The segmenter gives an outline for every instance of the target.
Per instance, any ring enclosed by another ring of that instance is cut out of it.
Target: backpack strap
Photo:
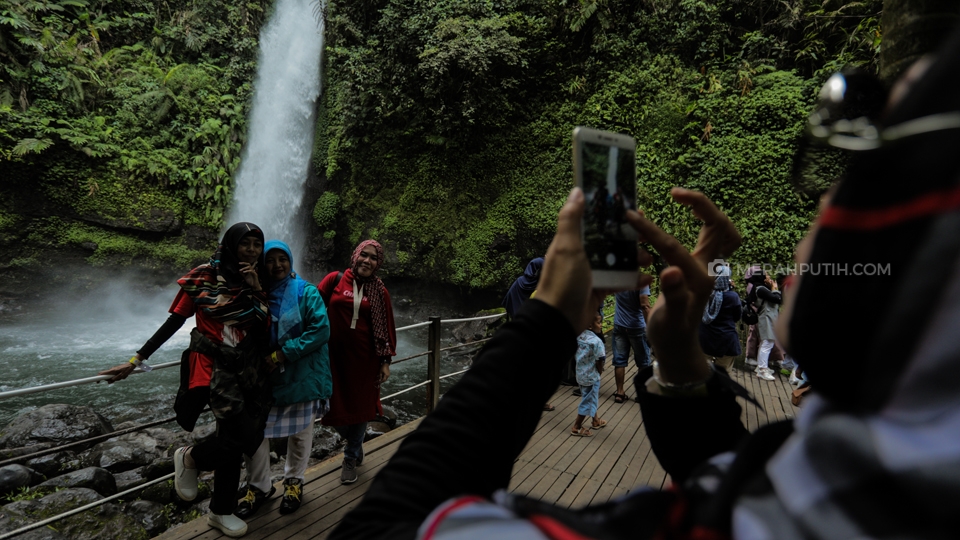
[[[332,294],[336,289],[340,282],[344,274],[342,271],[340,271],[334,280],[329,292],[325,295],[323,291],[318,288],[318,289],[325,304],[329,306],[330,299],[332,298]]]

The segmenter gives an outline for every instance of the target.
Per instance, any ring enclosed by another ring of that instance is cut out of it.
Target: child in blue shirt
[[[596,429],[604,427],[608,423],[597,416],[600,382],[605,360],[605,350],[604,343],[598,336],[602,330],[602,313],[597,313],[592,325],[581,333],[577,338],[576,367],[576,376],[581,392],[581,399],[575,423],[571,432],[573,436],[589,437],[594,434],[582,424],[586,417],[593,417],[592,428]]]

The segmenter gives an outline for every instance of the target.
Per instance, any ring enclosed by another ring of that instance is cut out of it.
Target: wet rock
[[[17,448],[47,443],[62,444],[78,441],[112,432],[113,430],[109,422],[89,407],[63,404],[50,404],[17,416],[3,429],[0,438],[0,448]]]
[[[140,468],[113,474],[116,483],[117,491],[122,492],[145,483],[149,480],[143,475],[144,466]]]
[[[486,336],[487,328],[486,320],[479,320],[477,321],[469,321],[459,324],[452,329],[452,334],[459,343],[464,343],[476,341],[482,339]]]
[[[334,429],[324,426],[315,430],[311,452],[311,457],[320,460],[324,459],[335,453],[339,452],[342,445],[341,439]]]
[[[22,457],[52,448],[55,445],[51,443],[42,443],[24,447],[11,448],[0,450],[0,459],[6,459]]]
[[[218,231],[195,225],[188,225],[184,227],[184,240],[186,245],[189,249],[206,251],[216,247],[218,239]]]
[[[147,538],[146,531],[130,517],[123,514],[117,505],[106,503],[106,504],[58,521],[55,528],[61,536],[46,536],[42,538],[68,538],[72,540],[112,540],[118,538],[128,539]],[[18,518],[31,523],[52,517],[103,498],[94,491],[86,488],[68,488],[38,499],[18,501],[4,506],[2,513],[11,518]]]
[[[380,422],[386,423],[392,429],[396,427],[398,420],[398,416],[396,412],[392,409],[386,406],[382,406],[382,410],[383,414],[379,416],[376,420]]]
[[[11,532],[38,521],[21,516],[10,515],[0,509],[0,534]],[[20,534],[15,537],[18,540],[66,540],[66,538],[58,532],[46,527],[39,527],[39,528]]]
[[[90,467],[56,477],[39,484],[35,489],[51,492],[58,488],[86,488],[91,489],[103,496],[109,496],[117,493],[117,484],[113,475],[108,471],[102,468],[96,467]]]
[[[165,531],[170,525],[170,519],[164,505],[152,501],[138,500],[125,505],[123,512],[133,518],[138,524],[144,528],[150,537],[154,537]]]
[[[180,500],[176,495],[173,485],[173,479],[170,480],[149,486],[140,492],[140,498],[143,500],[152,501],[163,505]]]
[[[79,465],[76,453],[72,451],[62,451],[31,459],[25,462],[25,465],[35,470],[48,478],[67,473],[77,470],[77,468],[71,468],[71,464]]]
[[[32,469],[18,464],[12,464],[0,468],[0,497],[6,496],[43,481],[43,476]]]
[[[153,480],[174,472],[174,463],[172,457],[162,457],[156,459],[147,466],[143,467],[142,472],[143,476],[148,480]]]
[[[161,452],[158,448],[158,441],[147,432],[136,432],[123,435],[98,444],[86,452],[82,454],[80,458],[84,465],[104,468],[111,472],[121,472],[150,464],[154,460],[160,457]]]

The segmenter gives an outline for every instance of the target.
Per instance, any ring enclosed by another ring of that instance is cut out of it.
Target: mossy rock
[[[133,518],[122,513],[116,504],[106,503],[90,510],[60,520],[49,526],[64,537],[73,540],[112,540],[118,538],[140,540],[149,538],[146,531]],[[68,488],[38,499],[17,501],[2,507],[7,516],[20,518],[26,523],[40,521],[80,507],[103,498],[93,490],[85,488]]]

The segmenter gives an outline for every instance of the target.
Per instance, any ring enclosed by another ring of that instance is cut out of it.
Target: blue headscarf
[[[506,310],[512,318],[520,308],[524,301],[535,291],[539,281],[540,273],[545,260],[541,257],[537,257],[529,262],[522,276],[517,279],[511,286],[503,299],[501,304]]]
[[[270,240],[264,244],[264,255],[275,249],[281,250],[288,256],[291,266],[291,273],[282,280],[272,281],[269,285],[269,310],[271,318],[271,344],[276,345],[288,339],[298,337],[300,333],[301,316],[299,306],[299,300],[302,296],[306,282],[293,271],[293,259],[291,250],[287,244],[278,240]]]
[[[713,295],[706,306],[702,318],[702,322],[706,324],[711,324],[718,315],[722,305],[723,293],[730,289],[730,278],[731,272],[729,267],[725,266],[720,266],[717,273]]]

